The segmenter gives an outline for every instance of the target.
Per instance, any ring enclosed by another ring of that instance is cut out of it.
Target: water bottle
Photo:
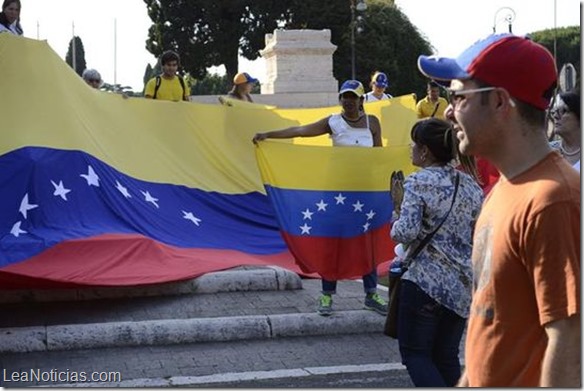
[[[389,273],[390,277],[400,277],[403,272],[403,257],[405,254],[402,244],[397,244],[394,249],[396,256],[390,265]]]

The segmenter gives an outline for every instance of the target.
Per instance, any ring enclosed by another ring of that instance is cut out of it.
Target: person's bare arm
[[[261,133],[257,133],[252,140],[254,143],[269,138],[278,138],[311,137],[317,136],[331,132],[328,124],[329,116],[316,122],[307,125],[292,127],[280,130]]]
[[[581,323],[580,314],[576,314],[567,318],[548,323],[544,326],[548,341],[542,365],[542,372],[540,386],[545,387],[581,387]]]
[[[373,140],[373,146],[376,147],[382,147],[381,127],[380,123],[377,117],[369,114],[369,118],[370,130],[372,134]]]

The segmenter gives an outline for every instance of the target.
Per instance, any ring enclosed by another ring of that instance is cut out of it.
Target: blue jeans
[[[459,346],[466,324],[466,320],[450,310],[444,307],[429,296],[413,282],[402,280],[398,313],[398,339],[401,358],[414,384],[418,387],[437,387],[454,386],[461,375],[461,368],[459,360]]]
[[[369,274],[362,276],[364,290],[366,294],[376,293],[377,281],[377,272],[375,268]],[[322,279],[322,294],[335,294],[336,292],[337,281],[331,281]]]

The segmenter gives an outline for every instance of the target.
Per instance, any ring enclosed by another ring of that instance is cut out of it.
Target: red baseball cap
[[[467,79],[477,79],[492,86],[505,88],[512,96],[519,100],[542,110],[547,109],[556,86],[558,77],[555,61],[551,53],[543,46],[527,38],[505,33],[507,34],[494,34],[473,44],[455,59],[433,56],[419,56],[418,61],[418,67],[423,74],[431,78],[440,80]]]

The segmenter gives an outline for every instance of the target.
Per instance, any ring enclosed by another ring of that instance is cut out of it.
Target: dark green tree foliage
[[[357,73],[360,80],[365,83],[369,82],[371,74],[376,70],[386,71],[390,82],[389,91],[394,96],[415,92],[419,98],[425,96],[427,79],[420,73],[417,67],[418,56],[422,54],[428,55],[433,53],[430,43],[409,20],[407,16],[394,6],[386,5],[387,1],[368,1],[368,7],[364,21],[364,27],[365,31],[357,36]]]
[[[70,40],[68,50],[66,54],[66,63],[73,68],[73,44],[75,44],[75,71],[80,77],[86,68],[86,64],[84,48],[83,44],[81,40],[78,36],[75,36]]]
[[[557,28],[557,33],[554,33],[554,29],[548,29],[535,32],[529,34],[532,39],[546,47],[553,55],[554,52],[554,36],[556,36],[556,63],[559,71],[564,64],[571,63],[579,73],[581,69],[581,30],[580,26],[572,26],[568,27]],[[578,73],[578,80],[581,80],[581,75]]]
[[[356,78],[362,82],[367,88],[370,80],[371,74],[377,70],[383,71],[388,75],[390,82],[389,92],[395,96],[414,92],[420,97],[425,96],[426,79],[417,71],[417,57],[421,54],[432,54],[432,49],[429,43],[409,20],[394,4],[393,0],[366,0],[367,8],[363,13],[356,12],[356,16],[363,16],[358,26],[362,28],[361,32],[355,34]],[[331,29],[331,42],[338,47],[333,56],[333,71],[335,78],[341,82],[351,78],[351,13],[349,0],[330,0],[326,2],[307,2],[300,0],[295,0],[287,28]]]
[[[252,60],[259,56],[258,51],[264,47],[264,35],[274,30],[286,6],[286,1],[268,0],[144,0],[147,6],[149,16],[154,23],[149,30],[149,36],[145,47],[157,57],[165,50],[175,50],[180,54],[182,68],[195,78],[205,77],[207,67],[224,65],[229,79],[238,72],[238,53]]]
[[[146,85],[149,80],[154,76],[152,66],[149,64],[147,64],[146,68],[144,73],[143,80],[144,85]]]
[[[231,81],[226,75],[222,76],[212,74],[198,80],[191,80],[191,95],[224,95],[230,90],[231,86]]]
[[[272,33],[276,27],[290,29],[331,29],[331,42],[338,47],[333,56],[333,75],[340,82],[351,78],[351,0],[310,1],[298,0],[144,0],[148,7],[149,16],[154,23],[150,28],[147,49],[156,56],[169,49],[176,50],[181,56],[181,63],[185,71],[197,79],[205,77],[207,68],[214,65],[226,65],[227,79],[231,79],[237,71],[238,52],[251,61],[259,56],[258,51],[265,47],[265,33]],[[357,78],[367,86],[372,72],[379,70],[386,72],[390,79],[389,92],[394,95],[415,92],[420,96],[425,96],[425,80],[417,69],[417,55],[432,53],[430,44],[409,21],[407,17],[395,6],[393,0],[366,0],[367,10],[356,14],[364,17],[359,23],[363,31],[356,34],[356,64]]]

